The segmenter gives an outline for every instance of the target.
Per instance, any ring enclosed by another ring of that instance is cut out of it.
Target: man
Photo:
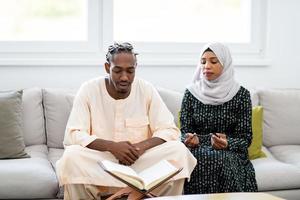
[[[126,186],[105,172],[99,165],[99,161],[106,159],[126,165],[130,165],[135,171],[140,171],[154,164],[163,159],[171,159],[180,162],[184,170],[174,177],[174,181],[162,185],[153,192],[159,195],[178,195],[182,193],[184,179],[189,177],[196,164],[196,160],[185,146],[178,141],[179,131],[174,124],[172,115],[153,86],[147,82],[134,77],[137,66],[136,54],[129,43],[115,44],[110,46],[106,58],[105,69],[109,76],[93,79],[83,84],[77,93],[67,126],[64,141],[65,151],[62,157],[57,163],[57,172],[60,184],[65,186],[65,199],[97,199],[106,194],[111,194],[118,188]]]

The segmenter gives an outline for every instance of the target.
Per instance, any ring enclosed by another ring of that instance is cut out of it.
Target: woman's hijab
[[[204,104],[219,105],[229,101],[234,97],[240,88],[239,83],[235,81],[234,76],[234,70],[232,64],[232,59],[231,54],[227,46],[220,43],[209,43],[204,46],[202,50],[200,55],[201,55],[199,63],[194,74],[193,80],[192,84],[186,88],[200,101]],[[201,62],[201,58],[203,54],[208,48],[212,50],[218,59],[221,64],[223,68],[222,72],[220,76],[214,80],[209,81],[203,76]]]

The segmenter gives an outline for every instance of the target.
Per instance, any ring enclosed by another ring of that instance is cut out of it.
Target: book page
[[[124,181],[125,181],[142,190],[143,188],[144,190],[144,185],[143,181],[135,171],[131,168],[127,166],[116,163],[109,160],[102,160],[104,161],[98,163],[103,167],[101,168],[103,168],[121,179]]]
[[[158,183],[170,175],[178,171],[179,170],[166,160],[162,160],[156,164],[146,169],[139,173],[139,175],[142,179],[144,181],[145,187],[146,190],[150,189],[150,188]]]
[[[115,172],[111,172],[115,175],[127,183],[125,184],[129,184],[128,183],[132,185],[141,190],[145,189],[144,188],[144,185],[142,180],[128,175],[124,175],[123,173]]]
[[[122,174],[139,179],[140,179],[138,174],[131,168],[127,166],[112,162],[113,161],[106,160],[104,160],[101,162],[102,164],[105,168],[106,169],[111,172],[121,173]]]

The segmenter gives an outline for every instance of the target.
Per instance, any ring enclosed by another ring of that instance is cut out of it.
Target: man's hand
[[[139,153],[138,148],[129,142],[128,141],[125,141],[121,142],[113,142],[110,147],[109,150],[116,158],[119,162],[121,164],[128,165],[132,165],[139,157]]]
[[[146,144],[145,146],[144,142],[141,142],[133,144],[137,150],[140,157],[147,149],[146,148]]]
[[[211,139],[211,144],[214,149],[219,150],[226,149],[228,147],[228,143],[226,135],[222,133],[214,133],[216,134],[212,134]]]
[[[136,148],[139,154],[139,156],[140,156],[145,153],[145,151],[152,148],[156,146],[164,143],[165,141],[163,139],[156,137],[152,137],[154,138],[150,138],[140,142],[133,144]]]
[[[157,137],[153,137],[138,143],[132,144],[128,141],[119,142],[115,142],[101,139],[97,139],[92,142],[86,146],[88,148],[100,151],[107,151],[113,154],[115,158],[119,161],[120,164],[128,165],[132,165],[145,151],[156,146],[161,144],[165,142],[163,139]]]
[[[193,133],[188,133],[185,135],[185,139],[184,144],[188,147],[194,148],[198,146],[199,146],[199,139],[196,133],[192,134]]]

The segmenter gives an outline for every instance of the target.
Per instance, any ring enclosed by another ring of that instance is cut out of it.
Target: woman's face
[[[201,58],[201,64],[203,76],[209,81],[214,80],[219,77],[222,73],[223,68],[220,62],[216,56],[212,51],[207,51],[205,52],[204,52]]]

